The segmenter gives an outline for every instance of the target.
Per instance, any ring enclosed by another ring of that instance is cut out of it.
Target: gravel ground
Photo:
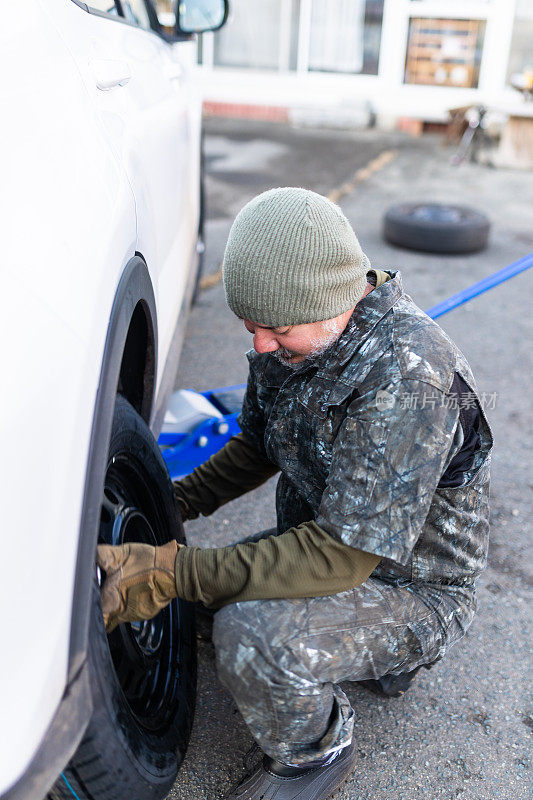
[[[342,684],[356,711],[355,733],[359,755],[358,768],[336,800],[411,800],[421,798],[480,800],[518,800],[529,797],[533,705],[531,701],[531,562],[530,537],[532,432],[528,423],[533,385],[531,356],[533,272],[528,271],[438,320],[466,354],[482,392],[497,393],[495,407],[487,412],[496,438],[492,487],[492,522],[489,566],[478,582],[479,613],[464,639],[431,671],[422,671],[405,697],[382,701],[354,684]],[[302,185],[327,195],[385,150],[397,149],[396,158],[339,200],[374,265],[401,269],[407,292],[424,309],[533,250],[533,184],[531,174],[464,164],[460,169],[449,167],[450,150],[442,147],[440,137],[431,134],[415,140],[399,134],[295,129],[282,125],[216,119],[207,121],[207,273],[217,273],[231,222],[242,205],[262,190],[279,185]],[[169,798],[176,800],[218,800],[244,774],[243,759],[253,742],[233,702],[216,678],[213,647],[201,629],[199,633],[199,698],[190,749]],[[464,202],[488,213],[493,224],[489,249],[476,255],[447,257],[410,252],[386,245],[381,236],[381,216],[388,205],[403,199]],[[208,388],[246,380],[245,351],[252,345],[248,334],[225,306],[221,285],[203,291],[191,315],[175,387]],[[213,517],[187,524],[191,544],[218,546],[274,524],[274,481],[218,511]]]

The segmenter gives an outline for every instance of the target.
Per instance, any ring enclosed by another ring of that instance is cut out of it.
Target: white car
[[[1,453],[2,523],[0,601],[3,631],[0,664],[0,796],[5,800],[40,800],[45,797],[95,800],[161,798],[169,791],[188,742],[194,702],[195,644],[193,612],[178,600],[151,622],[122,626],[107,638],[103,627],[94,559],[97,542],[144,541],[158,544],[182,533],[169,478],[156,441],[172,387],[186,314],[195,282],[199,251],[201,102],[194,81],[195,31],[218,29],[228,16],[227,0],[188,0],[179,6],[174,34],[161,26],[153,0],[28,0],[3,4],[0,43],[2,122],[0,126],[2,340]],[[158,0],[167,25],[171,4]]]

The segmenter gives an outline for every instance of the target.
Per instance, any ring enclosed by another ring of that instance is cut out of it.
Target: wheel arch
[[[148,424],[154,401],[154,392],[157,369],[157,321],[154,291],[146,263],[141,254],[137,253],[126,264],[116,290],[108,327],[94,409],[79,532],[72,606],[69,653],[68,683],[74,678],[86,659],[89,620],[90,596],[99,519],[99,504],[104,481],[105,468],[116,394],[121,392]]]
[[[147,424],[149,424],[153,403],[156,369],[156,336],[152,312],[145,299],[140,299],[134,309],[124,345],[119,374],[117,391],[126,398]]]

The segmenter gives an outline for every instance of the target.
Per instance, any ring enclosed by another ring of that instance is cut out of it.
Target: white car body
[[[191,41],[169,43],[157,34],[109,16],[93,14],[72,0],[28,0],[3,6],[1,41],[1,225],[3,310],[0,321],[4,386],[1,401],[2,577],[0,589],[4,649],[0,661],[0,796],[19,781],[42,743],[70,679],[82,663],[68,664],[79,535],[92,431],[110,318],[118,287],[127,264],[139,253],[145,263],[154,294],[157,323],[157,364],[149,421],[156,436],[170,385],[164,374],[177,324],[188,304],[195,266],[199,211],[201,103],[194,84],[195,44]]]

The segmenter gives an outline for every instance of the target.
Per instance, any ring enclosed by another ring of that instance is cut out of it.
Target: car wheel
[[[445,254],[457,254],[475,252],[483,249],[487,243],[491,223],[484,214],[468,207],[433,203],[406,203],[393,206],[387,210],[384,219],[383,233],[386,240],[391,243],[409,249]]]
[[[89,639],[89,662],[94,712],[80,746],[48,797],[87,800],[153,800],[167,796],[186,750],[192,724],[196,689],[196,641],[193,606],[185,601],[175,600],[150,621],[119,625],[108,637],[104,630],[98,587],[101,576],[95,571]],[[184,533],[171,482],[159,449],[148,427],[127,401],[119,396],[116,402],[101,509],[100,542],[115,544],[129,541],[162,544],[174,538],[184,542]]]

